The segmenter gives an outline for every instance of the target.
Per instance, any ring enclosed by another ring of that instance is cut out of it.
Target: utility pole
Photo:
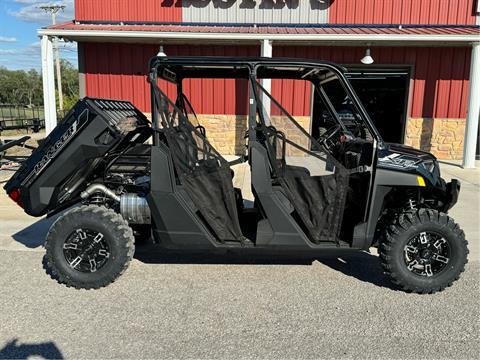
[[[53,46],[55,55],[56,63],[57,87],[58,92],[59,96],[59,109],[63,117],[63,95],[61,74],[60,55],[58,47],[58,38],[54,36],[53,42]],[[52,18],[52,25],[56,25],[56,15],[59,11],[63,11],[66,7],[63,5],[46,5],[38,7],[48,13],[50,13]]]

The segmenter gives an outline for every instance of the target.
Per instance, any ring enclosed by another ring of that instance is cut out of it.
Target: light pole
[[[57,83],[57,88],[59,96],[59,108],[60,112],[63,112],[63,94],[61,77],[61,73],[60,56],[58,46],[58,40],[55,36],[53,40],[53,45],[55,56],[56,67]],[[63,11],[66,7],[63,5],[46,5],[38,7],[48,13],[50,13],[52,18],[52,25],[56,25],[56,15],[59,11]]]

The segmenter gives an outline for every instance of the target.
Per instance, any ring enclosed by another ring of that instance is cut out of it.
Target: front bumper
[[[461,187],[461,182],[456,179],[452,179],[452,181],[446,184],[446,200],[443,211],[446,212],[450,209],[457,203],[459,194]]]

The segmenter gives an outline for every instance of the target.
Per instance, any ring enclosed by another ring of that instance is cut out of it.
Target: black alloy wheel
[[[110,249],[103,233],[88,229],[79,228],[72,232],[63,245],[63,252],[66,260],[71,268],[84,273],[95,272],[103,267],[107,262],[110,256]]]
[[[422,276],[431,277],[446,269],[450,259],[450,246],[444,237],[438,233],[430,232],[421,232],[421,233],[412,237],[407,243],[404,248],[404,259],[408,269],[413,273]]]

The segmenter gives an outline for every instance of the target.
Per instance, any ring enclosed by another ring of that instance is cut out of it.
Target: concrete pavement
[[[116,283],[97,291],[77,291],[57,284],[44,273],[41,266],[42,254],[36,252],[0,251],[0,286],[2,293],[0,300],[0,358],[17,358],[18,354],[46,352],[47,358],[59,353],[66,358],[353,358],[429,358],[474,359],[480,351],[478,318],[480,314],[478,299],[480,268],[478,262],[471,263],[459,282],[444,292],[428,296],[409,294],[393,290],[382,275],[376,257],[371,256],[319,259],[304,259],[258,258],[251,264],[239,264],[234,255],[212,258],[160,254],[152,264],[145,258],[133,262],[128,270]]]
[[[462,186],[458,202],[456,206],[448,214],[454,218],[457,223],[465,230],[466,237],[469,242],[470,256],[470,260],[480,261],[480,161],[477,161],[477,169],[462,169],[460,165],[461,161],[451,161],[441,163],[441,169],[442,177],[449,181],[453,178],[459,179]]]

